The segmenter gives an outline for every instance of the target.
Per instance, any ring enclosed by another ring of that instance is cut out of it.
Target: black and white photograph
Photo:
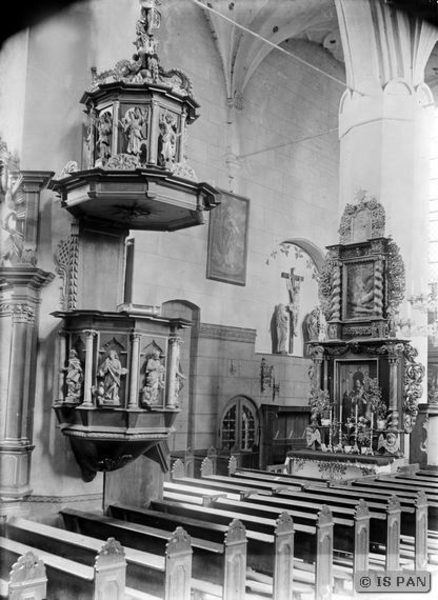
[[[0,600],[366,600],[429,600],[438,592],[438,0],[25,0],[4,5],[0,22]]]

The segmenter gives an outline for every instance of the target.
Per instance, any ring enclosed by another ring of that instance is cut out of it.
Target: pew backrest
[[[47,590],[47,579],[46,570],[43,562],[33,551],[28,551],[19,558],[12,566],[7,584],[7,595],[10,600],[24,600],[28,599],[37,600],[42,600],[46,598]]]

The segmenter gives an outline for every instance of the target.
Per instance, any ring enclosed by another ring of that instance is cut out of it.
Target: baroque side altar
[[[404,265],[396,242],[385,235],[385,216],[383,206],[373,198],[369,200],[362,199],[355,205],[347,205],[341,220],[339,244],[329,246],[319,285],[321,308],[328,325],[325,340],[310,340],[309,353],[313,362],[310,370],[311,388],[309,402],[311,406],[311,419],[306,431],[306,450],[289,453],[288,458],[291,470],[296,472],[306,458],[322,461],[319,472],[327,471],[326,475],[334,475],[334,462],[339,461],[338,476],[346,476],[346,463],[360,470],[354,475],[378,473],[409,461],[410,435],[415,425],[425,368],[416,361],[418,353],[408,340],[397,337],[396,326],[399,305],[403,299],[405,290]]]

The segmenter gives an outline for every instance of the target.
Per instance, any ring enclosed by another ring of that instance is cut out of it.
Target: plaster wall
[[[244,396],[252,400],[259,410],[262,403],[273,403],[278,406],[290,404],[301,406],[307,405],[309,381],[308,374],[309,360],[297,357],[258,353],[254,353],[254,331],[237,328],[225,328],[219,333],[213,331],[221,329],[205,323],[201,328],[197,361],[198,377],[195,391],[196,415],[195,448],[199,449],[217,445],[219,441],[219,430],[224,409],[227,402],[236,396]],[[279,386],[279,391],[273,396],[273,389],[267,386],[262,392],[260,378],[261,362],[264,357],[268,366],[274,366],[275,381]]]
[[[16,156],[22,156],[23,144],[24,102],[26,95],[26,69],[28,53],[28,31],[23,31],[8,39],[1,48],[0,57],[0,134],[5,142],[7,141],[9,151]]]

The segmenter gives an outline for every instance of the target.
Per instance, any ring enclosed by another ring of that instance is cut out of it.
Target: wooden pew
[[[222,538],[223,543],[216,543],[209,539],[192,538],[193,558],[193,566],[192,591],[196,598],[203,598],[205,594],[227,600],[236,600],[251,599],[251,593],[247,591],[246,596],[242,596],[242,589],[239,582],[230,583],[237,577],[241,577],[241,568],[245,572],[247,536],[242,539],[242,524],[237,519],[232,521],[230,525],[225,528],[225,534]],[[159,528],[90,513],[73,509],[66,509],[60,512],[70,527],[86,532],[90,532],[98,538],[112,530],[124,543],[137,548],[147,548],[155,552],[162,553],[161,545],[168,539],[170,532]],[[187,530],[186,524],[180,519],[177,523],[183,525]],[[241,558],[237,556],[237,548],[240,548]],[[176,526],[173,522],[171,531]]]
[[[181,527],[177,527],[170,537],[166,547],[164,557],[130,548],[124,547],[125,558],[127,563],[126,576],[126,581],[129,586],[140,591],[145,591],[144,581],[148,582],[147,591],[160,597],[170,600],[177,595],[183,600],[190,600],[192,551],[190,538]],[[24,542],[40,550],[50,551],[58,556],[72,559],[83,564],[91,565],[102,545],[101,540],[59,528],[20,518],[11,518],[6,525],[6,530],[8,537],[19,542]],[[177,579],[173,574],[178,571],[180,575]]]
[[[415,474],[402,474],[396,473],[395,476],[398,479],[405,479],[417,481],[421,484],[422,482],[427,483],[433,483],[438,489],[438,477],[436,476],[431,476]]]
[[[272,490],[276,491],[283,489],[285,485],[290,486],[294,489],[302,489],[305,483],[298,481],[280,481],[273,487],[266,482],[258,475],[259,471],[250,471],[256,475],[253,476],[249,474],[245,481],[234,480],[230,475],[236,473],[236,468],[232,466],[236,464],[236,457],[231,457],[228,468],[229,476],[219,476],[215,475],[212,461],[206,456],[201,465],[201,478],[207,480],[209,484],[216,481],[223,485],[230,486],[237,486],[237,489],[246,487],[251,492],[256,488],[259,493],[272,494]],[[179,480],[178,469],[173,476],[174,480]]]
[[[402,483],[416,487],[419,487],[424,490],[428,489],[434,493],[438,493],[438,482],[436,479],[432,480],[431,479],[413,475],[404,474],[396,473],[392,475],[378,475],[375,480],[378,481],[393,481]]]
[[[181,515],[148,508],[138,507],[118,503],[108,506],[108,514],[117,519],[131,523],[137,523],[149,527],[155,527],[165,530],[171,531],[177,524],[181,524],[190,534],[193,538],[206,540],[221,545],[228,528],[227,524],[205,521]],[[247,530],[247,556],[248,564],[257,571],[272,572],[272,557],[274,550],[275,539],[274,535]]]
[[[216,490],[209,488],[203,488],[189,484],[170,482],[163,481],[163,492],[180,493],[187,495],[192,495],[201,498],[201,503],[207,504],[211,501],[219,497],[228,497],[236,499],[240,499],[241,494],[233,492],[221,490]]]
[[[415,568],[423,571],[427,566],[428,559],[427,554],[428,504],[425,493],[419,492],[414,500],[397,496],[400,507],[400,534],[406,538],[412,538],[414,554]],[[389,521],[387,514],[388,502],[393,495],[390,490],[385,494],[375,494],[368,489],[357,491],[349,486],[333,484],[323,492],[322,497],[331,505],[331,497],[341,506],[356,503],[359,495],[367,502],[372,513],[383,512],[387,521],[387,530]],[[307,495],[314,497],[316,492],[318,498],[320,488],[310,486],[306,491]],[[372,528],[371,539],[378,539]],[[373,518],[370,523],[373,524]]]
[[[416,475],[424,476],[438,480],[438,470],[430,469],[418,469],[420,470],[416,471]]]
[[[287,556],[293,557],[293,548],[294,536],[293,521],[287,513],[282,513],[277,520],[277,525],[273,535],[247,530],[247,558],[249,567],[247,571],[247,588],[257,581],[265,583],[268,587],[270,595],[276,593],[278,600],[289,599],[290,585],[285,583],[292,577],[292,565],[288,564]],[[215,541],[222,539],[227,530],[227,525],[207,520],[203,521],[178,514],[174,514],[140,507],[136,507],[118,503],[109,506],[108,511],[112,516],[132,522],[146,525],[153,524],[171,529],[175,523],[181,523],[187,531],[194,535]],[[313,579],[311,574],[299,574],[297,578],[293,580],[293,589],[295,600],[298,594],[305,596],[314,596],[314,592],[310,585]]]
[[[371,488],[376,494],[380,490],[391,490],[393,494],[409,496],[415,495],[420,489],[425,492],[429,503],[436,506],[438,502],[438,490],[436,491],[425,488],[414,483],[407,483],[392,479],[388,480],[370,479],[362,478],[364,479],[355,480],[348,483],[354,487],[364,487]]]
[[[372,523],[373,527],[370,529],[371,541],[385,546],[385,569],[398,570],[401,568],[400,561],[400,549],[399,536],[395,532],[400,532],[401,508],[396,500],[391,500],[391,504],[388,499],[385,508],[386,528],[382,528],[380,523],[375,522],[379,517],[375,514]],[[279,479],[271,474],[264,472],[259,472],[258,474],[254,473],[266,484],[272,486],[273,495],[278,495],[287,496],[292,499],[306,493],[309,489],[320,493],[320,503],[324,504],[325,488],[315,483],[315,485],[306,484],[301,492],[295,490],[291,491],[289,487],[278,489]],[[425,550],[424,537],[418,536],[419,543],[416,547],[417,551],[418,564],[423,564],[426,556]],[[233,475],[229,475],[231,480],[241,479],[246,483],[253,474],[247,473],[243,476],[240,469],[236,469]],[[352,548],[354,543],[354,535],[349,535],[350,548]],[[371,557],[374,562],[379,561],[379,555],[374,553]],[[335,548],[339,541],[340,537],[335,538]],[[420,522],[419,529],[424,526]],[[282,481],[287,479],[280,477]]]
[[[168,542],[172,532],[179,523],[175,523],[170,531],[164,530],[157,527],[153,527],[131,523],[114,518],[75,509],[63,509],[60,514],[68,530],[101,539],[109,535],[115,536],[127,547],[143,551],[147,549],[148,553],[164,556]],[[214,589],[214,584],[222,579],[223,571],[223,562],[224,548],[223,544],[213,542],[209,540],[191,537],[191,546],[193,551],[192,562],[192,587],[202,590],[205,586],[202,582],[207,580],[218,595],[222,595],[222,589]]]
[[[305,488],[307,484],[314,484],[318,481],[315,478],[293,475],[285,471],[271,470],[262,471],[262,470],[237,467],[237,464],[233,457],[229,460],[228,471],[229,475],[244,479],[255,479],[266,480],[267,475],[276,481],[281,484],[291,485],[297,487]],[[286,465],[282,466],[286,469]]]
[[[330,597],[332,589],[333,579],[332,561],[333,557],[333,519],[328,507],[322,506],[316,526],[298,523],[294,523],[296,556],[298,556],[308,563],[307,567],[303,562],[302,569],[313,570],[315,581],[316,595],[317,599]],[[150,507],[155,510],[193,518],[202,521],[213,521],[224,524],[235,518],[239,518],[246,525],[247,529],[264,533],[273,533],[276,521],[271,518],[265,518],[235,511],[199,506],[187,503],[164,501],[151,501]],[[313,568],[308,564],[313,562]]]
[[[370,512],[366,503],[360,500],[355,507],[339,507],[335,502],[327,503],[333,515],[334,529],[334,551],[351,554],[353,572],[369,570],[370,526]],[[298,505],[301,512],[309,512],[314,515],[321,509],[321,503],[309,501],[305,496],[305,492],[301,494],[292,505],[293,497],[281,496],[270,497],[254,495],[242,501],[246,504],[250,503],[263,506],[274,507],[278,510],[287,510],[293,517],[293,507]],[[377,514],[378,519],[383,519],[383,515]],[[294,516],[294,522],[299,520]]]
[[[129,595],[125,593],[125,562],[123,548],[115,539],[110,539],[102,545],[92,567],[40,550],[38,553],[45,566],[47,575],[47,597],[52,598],[62,598],[62,600],[98,600],[102,598],[110,600],[124,600]],[[1,536],[0,541],[0,562],[2,569],[12,564],[21,556],[33,551],[30,546]]]
[[[1,578],[0,598],[9,598],[9,600],[45,600],[47,593],[47,579],[46,570],[44,564],[33,551],[28,551],[17,559],[12,565],[9,573],[8,580]]]
[[[389,515],[387,500],[384,507],[378,504],[373,507],[369,530],[371,542],[386,545],[386,567],[395,570],[400,568],[400,548],[397,542],[398,537],[393,532],[400,531],[400,518],[397,513],[397,509],[392,503]],[[405,535],[415,535],[416,543],[416,550],[415,557],[417,568],[427,563],[426,542],[424,534],[424,503],[422,503],[418,513],[419,521],[404,519]],[[321,504],[326,502],[326,489],[317,484],[308,486],[301,492],[286,490],[282,490],[275,494],[284,498],[288,497],[291,501],[299,499],[300,503],[308,502],[309,492],[313,491],[312,498]],[[347,504],[342,501],[341,494],[338,494],[337,498],[327,501],[334,515],[340,512],[335,509],[338,504],[344,512]],[[269,473],[260,472],[259,476],[265,481],[272,481],[273,485],[277,485],[278,478]],[[237,469],[233,477],[240,477],[242,469]],[[357,496],[349,503],[350,507],[357,504]],[[382,529],[381,519],[386,519],[387,527]],[[337,545],[335,526],[335,550]],[[287,478],[281,477],[281,481],[287,481]],[[301,503],[299,508],[303,508]]]
[[[372,494],[374,498],[388,497],[392,495],[396,494],[400,502],[414,506],[418,497],[418,491],[414,489],[407,490],[405,489],[395,488],[390,484],[382,482],[378,485],[372,485],[371,481],[366,482],[358,480],[349,483],[348,485],[340,482],[331,482],[328,487],[338,489],[338,492],[344,489],[346,494],[350,491],[355,495],[360,494],[361,497],[367,494]],[[430,498],[426,492],[428,515],[428,527],[433,531],[438,531],[438,502]]]

